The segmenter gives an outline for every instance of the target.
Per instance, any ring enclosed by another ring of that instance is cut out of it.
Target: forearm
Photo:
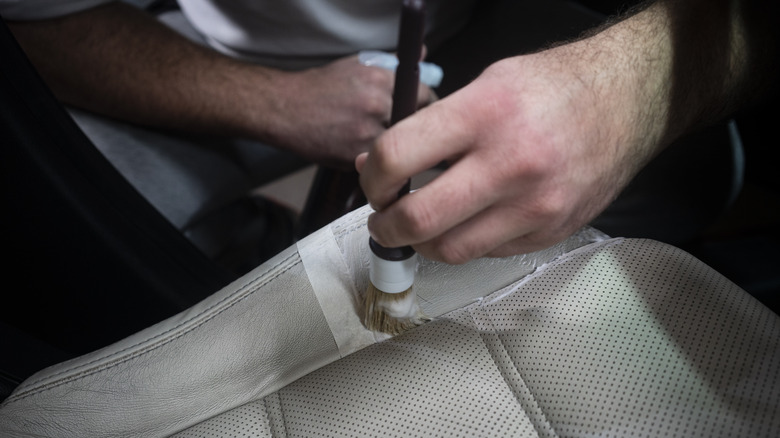
[[[680,136],[723,119],[777,90],[777,36],[774,27],[778,7],[761,0],[658,0],[591,32],[578,40],[530,56],[547,69],[557,64],[564,81],[555,86],[566,89],[576,102],[590,102],[590,106],[579,108],[581,115],[574,122],[600,126],[599,142],[604,142],[614,155],[625,178],[629,178],[662,149]],[[589,93],[589,98],[580,98]]]
[[[627,88],[621,91],[634,95],[638,111],[643,112],[635,122],[656,125],[651,129],[657,133],[659,142],[666,144],[685,133],[720,120],[757,101],[777,93],[778,49],[778,2],[763,0],[658,0],[647,5],[637,13],[597,33],[583,43],[596,51],[615,50],[624,64],[612,67],[620,72],[624,79],[613,82]]]
[[[257,106],[274,104],[273,96],[263,96],[272,93],[275,71],[236,61],[185,39],[144,12],[123,4],[115,3],[56,19],[32,22],[9,23],[13,32],[35,66],[60,100],[71,105],[140,124],[178,129],[261,137],[272,130],[261,120],[249,120],[252,114],[272,112]]]

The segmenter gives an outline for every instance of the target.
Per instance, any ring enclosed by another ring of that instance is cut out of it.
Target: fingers
[[[565,237],[540,231],[548,223],[544,221],[524,220],[519,216],[517,208],[507,205],[496,205],[487,209],[428,241],[415,245],[415,249],[427,258],[451,264],[461,264],[483,256],[500,257],[537,251],[552,245]]]
[[[363,152],[358,155],[355,160],[355,169],[356,169],[358,173],[362,173],[365,163],[368,157],[368,152]]]
[[[375,209],[380,210],[397,200],[397,192],[409,178],[423,171],[431,168],[445,159],[456,156],[466,149],[469,141],[463,128],[465,124],[436,104],[422,110],[398,123],[380,136],[367,157],[357,162],[361,175],[360,181],[365,194]]]
[[[512,199],[483,198],[473,205],[457,210],[448,210],[449,204],[432,205],[425,203],[415,203],[423,198],[418,196],[414,204],[410,201],[403,205],[406,198],[424,193],[427,187],[409,195],[387,210],[373,214],[369,219],[369,228],[374,236],[383,236],[390,230],[394,230],[393,224],[398,224],[398,235],[392,237],[402,239],[388,246],[411,244],[415,250],[427,258],[451,264],[461,264],[480,257],[502,257],[541,250],[560,242],[576,230],[556,222],[555,218],[524,207],[522,202],[516,202]],[[424,230],[410,225],[402,225],[404,221],[391,211],[423,207],[416,213],[408,215],[412,218],[424,217],[436,225],[427,229],[430,233],[415,234]],[[427,212],[421,215],[419,211]]]
[[[369,219],[369,229],[377,242],[390,247],[419,244],[436,238],[465,222],[497,201],[497,191],[493,186],[494,180],[485,175],[478,159],[467,157],[430,182],[425,187],[406,196],[384,209],[380,210]]]
[[[418,110],[431,104],[438,100],[438,97],[432,88],[422,83],[420,83],[418,88],[417,105]]]
[[[461,264],[492,252],[506,243],[524,235],[525,230],[521,229],[508,232],[506,227],[509,217],[502,208],[488,208],[463,222],[447,230],[430,240],[414,245],[416,251],[429,259],[440,261],[451,264]]]

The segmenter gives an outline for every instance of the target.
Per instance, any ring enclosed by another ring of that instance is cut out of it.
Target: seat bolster
[[[24,381],[0,407],[0,436],[166,436],[254,400],[258,400],[313,371],[387,337],[366,330],[353,312],[326,304],[336,302],[359,307],[358,294],[366,284],[368,265],[366,220],[371,211],[366,206],[338,220],[294,245],[198,304],[185,311],[107,347],[41,371]],[[424,260],[420,263],[418,288],[422,307],[432,317],[462,306],[515,281],[572,249],[606,237],[593,230],[585,230],[563,243],[532,256],[481,260],[459,267],[448,267]]]
[[[165,436],[203,417],[208,417],[271,391],[339,357],[335,343],[309,285],[298,254],[293,246],[264,265],[188,310],[102,349],[43,370],[24,381],[0,407],[0,436],[110,436],[121,430],[129,436]]]

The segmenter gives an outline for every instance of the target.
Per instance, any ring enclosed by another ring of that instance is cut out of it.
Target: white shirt
[[[249,59],[279,67],[298,68],[321,63],[334,58],[351,54],[363,49],[393,50],[396,44],[402,0],[180,0],[179,4],[185,16],[216,50],[238,58]],[[427,44],[433,48],[460,28],[468,19],[476,0],[427,0]],[[109,0],[0,0],[0,12],[6,20],[28,20],[54,17],[82,10]]]

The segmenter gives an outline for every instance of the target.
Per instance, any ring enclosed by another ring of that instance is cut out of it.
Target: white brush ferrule
[[[371,250],[370,268],[369,272],[371,283],[379,290],[386,293],[401,293],[408,289],[413,285],[417,263],[417,258],[415,252],[408,258],[396,261],[386,260],[378,256]]]

